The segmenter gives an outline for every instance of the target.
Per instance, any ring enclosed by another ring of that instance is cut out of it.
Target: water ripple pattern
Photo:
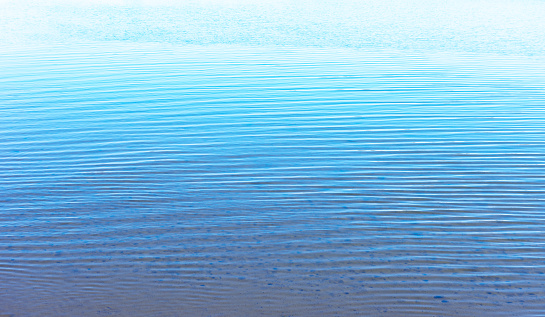
[[[86,43],[15,45],[2,48],[0,82],[0,316],[389,316],[542,316],[545,306],[545,57],[488,52],[450,52],[330,46],[326,47],[198,43],[198,45],[121,39]]]
[[[0,138],[2,155],[0,167],[1,213],[0,272],[3,309],[9,312],[65,314],[172,315],[173,311],[206,315],[281,314],[460,314],[477,311],[511,314],[543,311],[544,277],[545,174],[544,73],[540,63],[497,60],[484,67],[469,55],[445,62],[442,56],[427,56],[326,49],[275,49],[227,47],[144,48],[121,45],[108,47],[60,48],[50,54],[17,51],[2,57]]]

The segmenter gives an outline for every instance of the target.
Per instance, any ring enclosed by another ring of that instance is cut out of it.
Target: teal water
[[[257,1],[115,2],[86,1],[75,5],[58,0],[36,4],[2,2],[0,72],[0,316],[347,316],[461,316],[537,316],[545,314],[545,58],[540,28],[545,5],[542,1],[458,2],[401,1],[332,3],[311,1],[265,4]]]

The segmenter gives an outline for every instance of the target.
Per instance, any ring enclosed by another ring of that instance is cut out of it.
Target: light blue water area
[[[188,316],[452,315],[507,316],[538,315],[545,313],[545,213],[545,42],[543,37],[545,5],[544,1],[276,1],[83,1],[76,3],[60,0],[32,2],[0,1],[0,250],[0,316]]]

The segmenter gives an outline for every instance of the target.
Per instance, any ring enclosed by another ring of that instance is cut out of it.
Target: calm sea
[[[0,1],[0,169],[0,316],[545,316],[545,19],[545,1],[313,1],[267,3],[258,1],[86,1],[76,4],[58,0],[37,3]]]

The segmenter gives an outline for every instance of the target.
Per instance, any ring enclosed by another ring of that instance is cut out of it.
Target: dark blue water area
[[[0,60],[0,316],[322,316],[459,316],[535,316],[544,314],[545,278],[545,64],[534,32],[503,43],[499,27],[481,34],[482,46],[467,49],[477,18],[501,11],[513,30],[530,30],[539,20],[530,13],[526,24],[521,22],[521,12],[540,13],[544,5],[528,0],[523,7],[504,1],[483,16],[484,1],[464,4],[469,16],[426,3],[440,17],[457,17],[460,25],[439,24],[440,41],[426,31],[440,19],[428,12],[413,13],[411,4],[396,9],[404,13],[391,29],[381,29],[389,7],[370,1],[365,8],[375,10],[368,20],[341,23],[357,5],[353,1],[335,17],[323,15],[332,4],[287,7],[249,6],[236,2],[222,2],[222,12],[210,3],[151,6],[71,6],[60,4],[25,11],[35,30],[22,27],[15,19],[1,23],[5,45]],[[414,15],[427,17],[407,33],[398,33]],[[330,33],[319,33],[318,20],[330,25]],[[281,12],[302,12],[305,23]],[[271,21],[266,29],[244,21]],[[19,15],[26,6],[5,5]],[[403,38],[418,31],[429,38]],[[500,17],[482,23],[498,27]],[[186,12],[186,24],[170,17],[180,16]],[[259,31],[250,38],[246,24]],[[92,16],[105,23],[88,24]],[[256,8],[269,8],[260,17]],[[105,19],[119,13],[117,22]],[[220,11],[224,20],[211,18]],[[55,12],[56,21],[45,16]]]

